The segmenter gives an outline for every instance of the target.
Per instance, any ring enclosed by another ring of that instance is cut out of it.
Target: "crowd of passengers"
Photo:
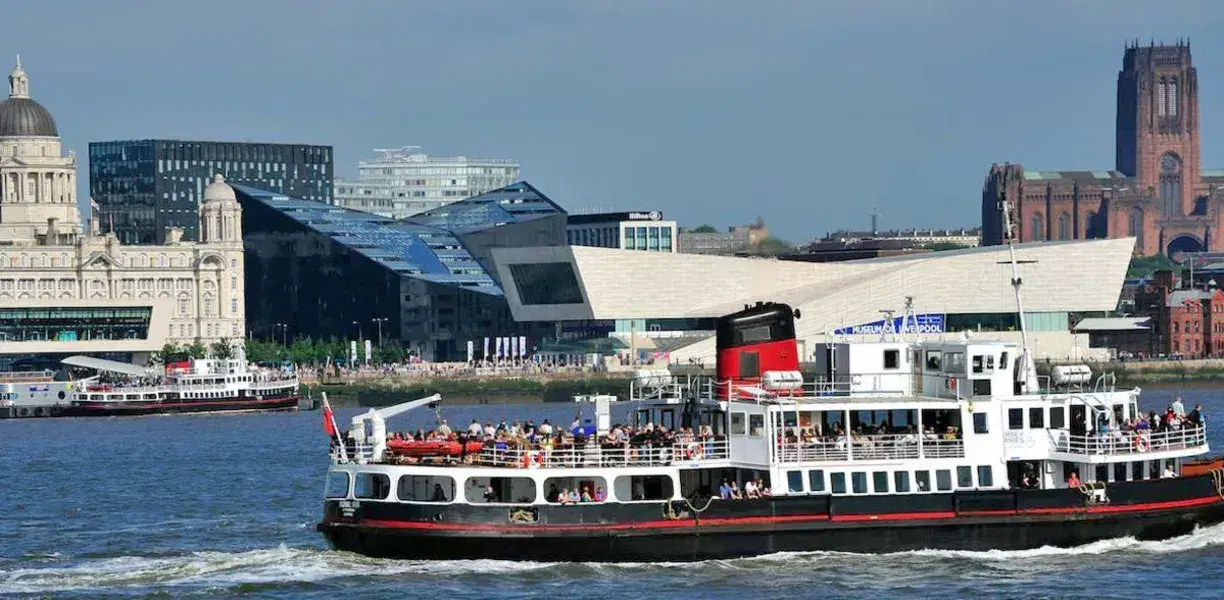
[[[662,448],[690,447],[719,439],[708,424],[696,430],[688,427],[673,429],[651,423],[638,427],[618,423],[603,435],[599,435],[589,419],[583,419],[579,413],[568,427],[552,424],[548,418],[537,425],[533,420],[508,422],[504,419],[496,426],[491,422],[481,423],[475,418],[465,429],[455,430],[445,418],[434,429],[387,433],[387,441],[398,440],[406,442],[457,442],[463,445],[465,460],[469,457],[466,446],[470,442],[480,442],[485,449],[519,454],[523,452],[538,451],[546,454],[556,451],[587,449],[594,445],[606,451],[630,449],[636,450]]]
[[[822,433],[820,425],[805,427],[787,427],[781,441],[787,444],[810,446],[829,444],[843,450],[848,442],[853,442],[855,446],[871,446],[880,442],[917,444],[920,438],[925,442],[935,442],[941,440],[961,440],[961,433],[958,427],[951,425],[941,427],[942,431],[933,426],[925,427],[923,433],[919,434],[916,426],[894,427],[887,423],[882,423],[877,425],[859,424],[848,433],[843,428],[840,422],[836,421],[829,426],[828,434]]]
[[[1111,439],[1120,442],[1129,443],[1137,437],[1150,437],[1154,433],[1168,436],[1181,431],[1194,431],[1206,426],[1206,417],[1201,404],[1197,404],[1191,412],[1187,413],[1179,395],[1163,414],[1153,411],[1146,415],[1141,414],[1131,419],[1119,421],[1102,414],[1098,419],[1095,433],[1098,438]]]

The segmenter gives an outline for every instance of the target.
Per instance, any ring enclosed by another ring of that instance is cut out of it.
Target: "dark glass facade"
[[[478,260],[489,252],[486,244],[517,246],[564,244],[564,212],[550,203],[536,202],[531,211],[519,210],[531,204],[517,200],[539,194],[525,184],[492,192],[494,200],[483,196],[463,201],[449,213],[427,223],[399,221],[368,213],[301,200],[240,185],[234,186],[243,209],[247,322],[250,335],[272,339],[278,323],[288,324],[288,338],[299,337],[378,340],[378,320],[385,340],[398,339],[412,353],[434,361],[462,361],[467,359],[467,341],[473,341],[477,358],[481,355],[484,337],[525,336],[533,346],[555,329],[552,323],[515,323],[501,288]],[[462,214],[462,223],[445,219]],[[476,223],[476,214],[484,215],[484,223]]]
[[[333,159],[331,146],[168,140],[135,140],[90,143],[89,150],[90,194],[99,206],[99,224],[103,231],[114,231],[124,243],[137,244],[164,243],[166,227],[182,227],[187,239],[197,239],[198,207],[204,188],[218,172],[231,184],[248,185],[322,203],[331,203],[333,180]]]
[[[144,339],[148,337],[151,308],[147,307],[81,308],[58,307],[36,308],[0,308],[0,341],[66,341]]]

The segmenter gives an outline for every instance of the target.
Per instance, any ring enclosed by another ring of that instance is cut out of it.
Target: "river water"
[[[921,551],[872,556],[830,552],[793,553],[691,564],[574,564],[485,561],[424,562],[380,560],[329,550],[314,527],[320,516],[327,443],[318,412],[295,414],[199,415],[130,418],[0,421],[0,459],[6,467],[0,477],[0,597],[210,597],[327,598],[428,597],[455,600],[483,598],[634,598],[645,593],[659,600],[758,596],[844,598],[1133,598],[1216,599],[1224,595],[1224,525],[1207,527],[1181,538],[1155,543],[1122,538],[1070,549],[1045,548],[1018,552]],[[444,407],[441,415],[461,426],[472,419],[543,418],[569,423],[574,405]],[[1224,387],[1184,391],[1187,409],[1202,401],[1208,414],[1211,446],[1224,447]],[[1163,409],[1175,392],[1152,389],[1141,400],[1143,409]],[[409,426],[428,426],[435,415],[426,410],[404,419]]]

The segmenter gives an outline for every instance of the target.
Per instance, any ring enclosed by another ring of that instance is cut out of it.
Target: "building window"
[[[1136,238],[1136,249],[1141,255],[1144,250],[1144,243],[1143,210],[1138,207],[1133,207],[1130,212],[1128,218],[1128,236]]]
[[[1167,81],[1162,77],[1158,84],[1157,91],[1157,107],[1159,116],[1165,116],[1167,113]]]
[[[1159,193],[1163,214],[1167,216],[1180,215],[1181,181],[1182,166],[1180,158],[1175,154],[1170,152],[1163,155],[1160,161],[1160,186]]]
[[[1044,227],[1044,218],[1041,212],[1033,213],[1031,220],[1031,240],[1045,240]]]
[[[1057,235],[1059,240],[1067,240],[1071,239],[1071,223],[1070,214],[1064,212],[1059,215],[1057,227]]]

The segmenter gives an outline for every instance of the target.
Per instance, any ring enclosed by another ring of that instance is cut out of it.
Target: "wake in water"
[[[471,577],[543,581],[559,578],[589,577],[618,578],[629,572],[671,570],[680,566],[688,576],[717,578],[742,570],[767,570],[781,575],[809,573],[812,568],[861,571],[876,568],[911,570],[956,564],[1007,563],[1037,569],[1052,566],[1048,558],[1067,557],[1079,562],[1085,557],[1122,554],[1132,557],[1187,552],[1224,545],[1224,524],[1217,524],[1178,538],[1161,541],[1140,541],[1130,538],[1106,540],[1074,548],[1045,547],[1019,551],[960,551],[926,550],[867,555],[827,551],[777,553],[758,557],[690,563],[557,563],[481,560],[461,561],[405,561],[368,558],[344,552],[284,547],[238,552],[197,552],[179,556],[126,556],[81,560],[59,567],[60,556],[30,556],[0,564],[0,584],[0,595],[143,588],[212,589],[265,584],[307,584],[347,578],[398,578],[411,574],[414,581]]]

